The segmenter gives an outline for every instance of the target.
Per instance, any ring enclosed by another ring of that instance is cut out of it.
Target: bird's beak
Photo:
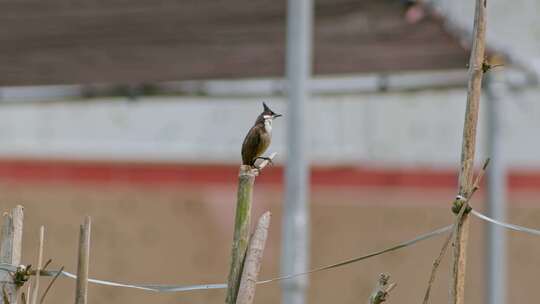
[[[281,114],[273,114],[273,118],[281,117],[283,115]]]

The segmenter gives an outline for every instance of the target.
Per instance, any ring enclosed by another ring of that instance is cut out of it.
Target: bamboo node
[[[505,65],[501,63],[497,64],[494,64],[490,63],[487,59],[483,59],[485,60],[482,63],[482,71],[484,74],[491,70],[492,69],[497,67],[501,67]]]
[[[27,265],[19,265],[14,273],[12,274],[13,282],[17,287],[20,287],[24,285],[29,279],[32,273],[31,272],[31,264]]]
[[[468,199],[460,195],[458,195],[454,201],[453,201],[451,210],[454,214],[458,215],[464,204],[468,202]],[[468,214],[472,209],[468,204],[465,209],[464,214]]]

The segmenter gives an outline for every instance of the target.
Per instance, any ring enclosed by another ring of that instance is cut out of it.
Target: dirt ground
[[[90,276],[96,278],[136,283],[192,284],[224,282],[227,272],[234,210],[235,186],[220,186],[136,187],[125,185],[82,185],[43,183],[38,184],[2,183],[0,187],[0,208],[4,211],[18,203],[25,206],[23,262],[36,264],[39,225],[46,225],[45,257],[53,259],[52,269],[64,265],[68,271],[75,272],[78,230],[84,215],[91,215],[93,220]],[[450,223],[452,218],[447,203],[453,196],[452,189],[419,190],[378,188],[342,189],[316,188],[311,193],[311,263],[313,267],[328,264],[383,248]],[[414,246],[341,268],[309,276],[309,303],[364,303],[380,272],[388,272],[398,284],[387,303],[419,303],[422,299],[433,260],[437,255],[443,240],[441,236]],[[540,239],[511,231],[508,235],[509,295],[513,303],[528,303],[536,293],[537,275],[540,264]],[[223,303],[225,295],[223,290],[199,291],[171,294],[160,294],[136,290],[90,285],[88,303]],[[279,274],[280,235],[282,190],[276,187],[262,186],[256,188],[254,200],[254,215],[258,216],[265,210],[273,211],[272,224],[260,278],[269,278]],[[471,227],[467,282],[467,303],[483,303],[483,246],[484,224],[474,217]],[[540,228],[540,192],[510,193],[509,221]],[[63,278],[56,284],[45,303],[72,303],[74,298],[74,281]],[[444,303],[447,298],[449,265],[447,258],[440,269],[433,292],[432,303]],[[255,303],[280,303],[280,283],[258,286]],[[482,192],[474,203],[481,208]]]

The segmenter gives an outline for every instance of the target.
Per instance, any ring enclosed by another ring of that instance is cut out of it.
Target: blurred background
[[[126,282],[186,284],[219,283],[226,281],[232,236],[240,149],[243,138],[262,109],[262,100],[284,117],[274,121],[272,150],[279,153],[274,161],[255,182],[253,218],[270,209],[273,216],[261,275],[262,279],[293,272],[286,264],[300,256],[299,269],[316,267],[374,251],[448,224],[454,219],[449,206],[455,196],[466,95],[467,70],[474,1],[456,0],[410,1],[388,0],[208,1],[180,0],[0,0],[0,207],[5,211],[17,204],[25,205],[23,263],[36,264],[39,225],[46,225],[45,258],[53,258],[53,267],[75,272],[78,228],[85,214],[93,217],[90,277]],[[488,5],[488,59],[497,66],[485,76],[478,142],[477,163],[492,156],[488,185],[474,199],[473,205],[494,217],[530,227],[540,227],[540,140],[540,90],[538,83],[540,72],[540,2],[533,0],[489,0]],[[258,287],[255,303],[365,303],[380,273],[387,271],[398,284],[388,303],[419,303],[423,296],[431,267],[442,245],[442,237],[365,261],[284,284],[274,283]],[[468,303],[528,302],[534,297],[540,252],[540,242],[531,235],[497,231],[472,218],[466,293]],[[225,290],[165,294],[90,285],[89,303],[223,303]],[[72,303],[74,282],[62,278],[45,300],[51,303]],[[434,286],[432,303],[447,301],[449,281],[447,256]],[[292,212],[304,220],[302,226],[291,224]]]

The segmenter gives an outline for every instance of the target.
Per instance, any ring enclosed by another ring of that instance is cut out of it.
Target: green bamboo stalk
[[[241,279],[241,275],[243,270],[243,265],[249,241],[249,236],[251,217],[251,210],[253,189],[255,178],[266,165],[276,156],[275,152],[269,156],[269,160],[265,160],[255,169],[246,165],[241,165],[239,174],[236,211],[230,266],[228,278],[228,285],[226,299],[226,304],[235,304]]]
[[[228,278],[228,284],[226,300],[226,304],[235,304],[240,281],[240,276],[242,272],[244,260],[249,240],[249,233],[251,217],[251,211],[253,187],[255,179],[255,175],[250,166],[241,165],[240,170],[238,184],[237,201],[232,249],[230,267]]]

